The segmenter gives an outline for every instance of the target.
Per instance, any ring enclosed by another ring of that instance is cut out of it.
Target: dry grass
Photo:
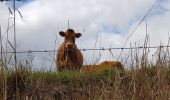
[[[103,72],[86,72],[66,71],[58,73],[54,72],[32,72],[25,70],[21,70],[16,73],[7,72],[7,98],[10,100],[29,98],[31,100],[48,100],[46,99],[55,100],[88,100],[86,99],[95,100],[100,100],[100,99],[104,100],[109,99],[114,100],[143,100],[141,99],[148,100],[168,100],[170,97],[170,69],[160,66],[151,66],[151,67],[136,69],[121,71],[114,69],[109,69]],[[0,99],[4,98],[3,92],[1,87],[0,94]],[[4,82],[0,81],[0,86],[3,87],[3,83]],[[0,75],[1,79],[2,79],[2,74]],[[17,82],[15,81],[17,76]]]

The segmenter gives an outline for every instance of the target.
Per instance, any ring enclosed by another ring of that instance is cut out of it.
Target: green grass
[[[17,80],[18,87],[19,93],[21,99],[25,98],[26,96],[30,97],[31,96],[34,100],[39,99],[43,99],[45,98],[55,100],[56,98],[61,99],[65,99],[69,98],[76,99],[84,99],[82,100],[90,99],[94,100],[99,99],[114,99],[139,100],[143,99],[148,100],[167,100],[170,96],[170,68],[160,67],[152,66],[154,67],[149,67],[137,69],[126,70],[122,71],[114,69],[108,69],[102,72],[84,72],[74,71],[52,72],[48,72],[38,71],[32,72],[25,70],[20,70],[17,74],[14,72],[7,72],[7,80],[8,94],[7,92],[8,97],[14,96],[12,97],[15,98],[16,92],[16,87],[15,89],[16,83],[16,77],[18,77]],[[2,89],[0,92],[1,93],[0,97],[2,100],[3,94]],[[3,85],[1,81],[0,82],[1,87]]]

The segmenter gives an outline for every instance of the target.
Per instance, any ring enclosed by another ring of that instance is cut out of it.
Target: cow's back
[[[122,70],[124,69],[122,63],[118,61],[104,61],[98,65],[84,65],[81,67],[81,71],[100,71],[98,72],[102,71],[112,68],[116,68]]]
[[[120,69],[124,69],[122,63],[119,61],[104,61],[100,63],[100,65],[105,66],[111,66],[111,67]]]

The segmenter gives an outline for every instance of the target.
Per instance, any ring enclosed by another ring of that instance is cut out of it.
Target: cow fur
[[[73,29],[69,29],[65,32],[62,31],[58,33],[60,34],[60,35],[65,38],[64,42],[61,44],[59,48],[56,57],[57,55],[56,59],[57,57],[56,62],[57,69],[58,71],[69,70],[79,70],[81,67],[83,63],[83,56],[81,52],[77,47],[75,43],[75,38],[78,38],[82,35],[79,33],[75,33]]]
[[[110,68],[116,68],[122,70],[124,69],[122,64],[120,63],[122,62],[116,61],[104,61],[98,65],[84,65],[81,67],[81,71],[103,71]]]
[[[124,69],[124,68],[121,62],[119,61],[102,61],[104,62],[100,63],[100,65],[109,66],[110,66],[114,68],[120,69]]]

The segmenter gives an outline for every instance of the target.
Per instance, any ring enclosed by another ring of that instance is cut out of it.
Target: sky
[[[68,19],[69,21],[69,27],[73,29],[77,32],[82,33],[82,36],[75,41],[79,49],[94,48],[106,48],[123,47],[127,38],[135,28],[150,8],[155,1],[156,0],[88,0],[90,1],[84,0],[28,0],[27,2],[21,3],[17,3],[17,8],[23,17],[21,17],[17,11],[16,13],[16,23],[17,51],[34,50],[56,50],[61,43],[63,42],[63,38],[57,33],[60,31],[66,31],[68,27]],[[135,46],[135,43],[143,45],[146,35],[146,19],[147,21],[147,33],[149,37],[150,42],[148,43],[152,46],[159,46],[161,42],[163,45],[167,45],[169,35],[170,27],[170,20],[169,22],[170,14],[170,0],[158,0],[158,1],[153,7],[153,8],[129,39],[125,47],[129,47],[130,45]],[[112,52],[106,51],[82,51],[84,58],[84,64],[94,64],[99,57],[99,62],[105,60],[116,60],[120,54],[120,50],[113,50]],[[0,24],[2,28],[3,39],[3,43],[5,46],[6,32],[7,26],[9,13],[8,8],[12,3],[0,2]],[[55,54],[44,54],[40,53],[38,54],[34,54],[34,62],[35,66],[49,66],[53,69],[55,66],[53,56],[55,59]],[[9,39],[13,44],[13,33],[12,28],[9,32]],[[29,54],[17,54],[20,58],[21,62]],[[53,62],[49,65],[44,63],[49,61]],[[12,19],[10,19],[10,25],[12,25]],[[7,49],[10,50],[10,45]],[[56,38],[58,41],[57,43]]]

